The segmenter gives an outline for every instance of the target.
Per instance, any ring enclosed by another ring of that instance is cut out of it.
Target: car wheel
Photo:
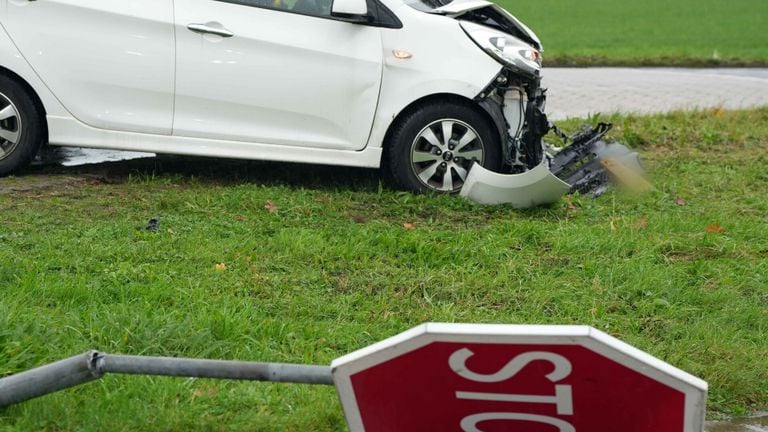
[[[26,90],[15,81],[5,76],[0,75],[0,176],[6,175],[28,164],[32,159],[42,144],[45,138],[45,129],[44,116],[40,107],[36,105]]]
[[[388,172],[388,177],[400,187],[418,193],[430,192],[455,193],[460,192],[472,163],[479,163],[490,170],[498,170],[501,165],[501,148],[497,131],[490,120],[482,112],[468,104],[452,103],[435,103],[420,107],[404,116],[395,126],[386,143],[388,151],[384,167]]]

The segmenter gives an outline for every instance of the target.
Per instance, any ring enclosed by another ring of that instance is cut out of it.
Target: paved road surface
[[[655,113],[683,109],[720,107],[734,109],[768,105],[768,69],[683,69],[661,68],[555,68],[544,70],[544,86],[549,88],[548,107],[547,111],[554,120],[572,117],[584,117],[596,113],[608,114],[616,112],[627,113]]]
[[[768,432],[768,417],[758,417],[750,419],[739,420],[735,420],[731,422],[709,422],[705,428],[705,432]]]

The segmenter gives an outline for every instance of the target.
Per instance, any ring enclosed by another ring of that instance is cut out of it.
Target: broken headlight
[[[536,77],[540,74],[542,58],[540,52],[529,45],[510,35],[479,25],[469,22],[461,22],[461,26],[470,38],[479,46],[490,55],[503,64],[510,67],[515,70],[531,77]]]

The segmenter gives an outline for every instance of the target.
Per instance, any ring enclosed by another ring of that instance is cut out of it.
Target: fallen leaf
[[[403,227],[407,230],[411,230],[415,229],[415,225],[413,223],[409,223],[405,222],[407,223],[403,223]]]
[[[226,264],[222,263],[219,263],[215,265],[215,270],[221,272],[228,270]]]
[[[340,291],[346,291],[347,289],[347,281],[345,277],[343,276],[339,276],[336,281],[337,287]]]
[[[210,387],[204,386],[197,389],[193,392],[192,398],[193,400],[197,398],[206,397],[215,397],[218,393],[217,387]]]
[[[641,217],[636,220],[634,227],[640,229],[644,229],[648,227],[648,219],[645,217]]]
[[[677,199],[676,197],[675,204],[678,206],[683,206],[687,205],[687,204],[686,200],[680,197],[678,197]]]
[[[724,233],[726,230],[722,226],[718,224],[713,224],[715,225],[709,225],[706,227],[706,231],[710,233]]]
[[[567,196],[565,201],[566,203],[567,209],[573,211],[578,210],[578,208],[572,201],[570,196]]]
[[[278,211],[278,207],[270,200],[269,200],[265,202],[264,208],[271,214],[273,214],[277,212]]]
[[[360,224],[368,222],[365,216],[355,213],[350,213],[349,216],[353,221]]]

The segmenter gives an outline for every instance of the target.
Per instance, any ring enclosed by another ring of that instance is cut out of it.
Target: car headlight
[[[529,45],[523,42],[511,35],[496,31],[487,27],[468,22],[461,22],[461,26],[470,38],[479,46],[490,55],[503,64],[531,76],[535,77],[540,74],[542,62],[542,57],[540,52]]]

